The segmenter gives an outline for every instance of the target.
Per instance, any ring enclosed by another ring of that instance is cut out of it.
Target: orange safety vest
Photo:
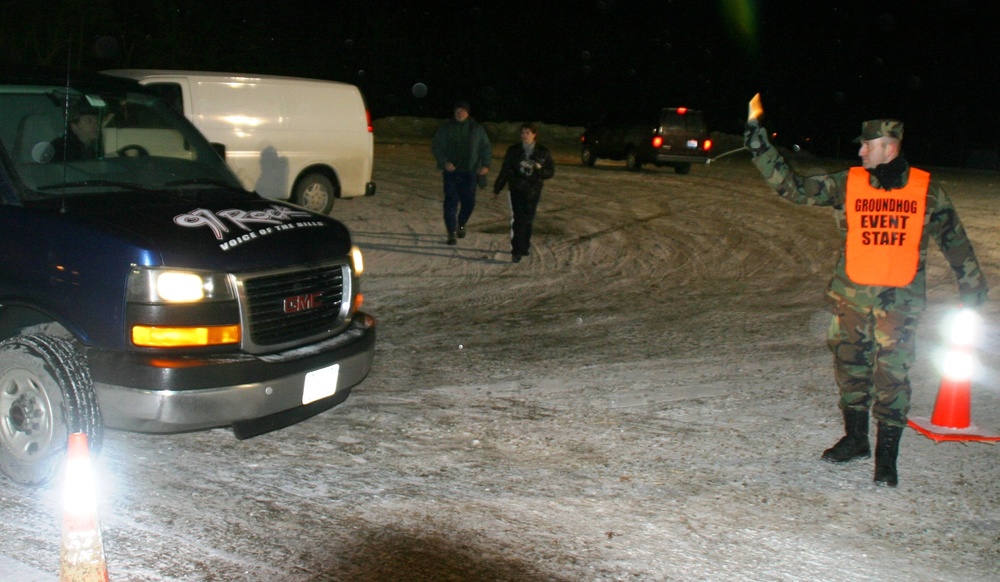
[[[903,188],[886,191],[871,186],[868,173],[863,167],[854,167],[848,172],[845,210],[847,219],[846,258],[846,273],[853,283],[876,286],[903,287],[913,281],[918,269],[930,174],[910,167],[908,182]]]

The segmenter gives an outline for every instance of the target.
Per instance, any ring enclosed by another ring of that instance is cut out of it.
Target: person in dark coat
[[[512,213],[511,224],[511,247],[512,261],[516,263],[529,254],[533,222],[540,199],[544,181],[553,177],[555,170],[552,155],[546,147],[536,142],[537,128],[533,123],[523,123],[520,130],[521,142],[509,147],[493,187],[494,194],[498,195],[505,187],[509,187],[509,201]]]
[[[484,127],[470,117],[468,101],[460,100],[454,104],[453,117],[439,127],[432,139],[432,153],[443,176],[444,201],[443,206],[445,227],[448,235],[447,244],[454,245],[466,235],[466,225],[475,207],[477,186],[485,187],[492,160],[492,147]]]

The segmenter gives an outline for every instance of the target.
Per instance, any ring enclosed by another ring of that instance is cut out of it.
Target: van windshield
[[[79,196],[116,191],[146,192],[198,187],[209,187],[244,190],[219,154],[189,122],[156,97],[144,93],[100,91],[84,93],[58,86],[7,86],[0,86],[0,144],[13,179],[22,182],[24,197],[32,199],[67,196]]]

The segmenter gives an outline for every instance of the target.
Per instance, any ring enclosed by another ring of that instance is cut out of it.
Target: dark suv
[[[582,137],[581,162],[587,166],[593,166],[597,159],[625,160],[627,168],[634,171],[640,170],[643,164],[650,163],[659,166],[672,166],[678,174],[688,174],[692,163],[707,163],[712,146],[701,111],[680,107],[676,108],[665,108],[645,119],[631,115],[612,115],[597,123],[587,127]]]

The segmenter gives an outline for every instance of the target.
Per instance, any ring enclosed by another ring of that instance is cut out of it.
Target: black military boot
[[[896,464],[901,436],[903,428],[879,422],[877,426],[877,438],[875,456],[875,467],[874,482],[878,485],[896,487],[898,483],[897,469]]]
[[[869,428],[869,415],[867,410],[861,410],[843,409],[845,431],[846,435],[842,438],[832,447],[824,451],[821,458],[830,462],[841,463],[861,458],[870,458],[871,452],[868,436]]]

